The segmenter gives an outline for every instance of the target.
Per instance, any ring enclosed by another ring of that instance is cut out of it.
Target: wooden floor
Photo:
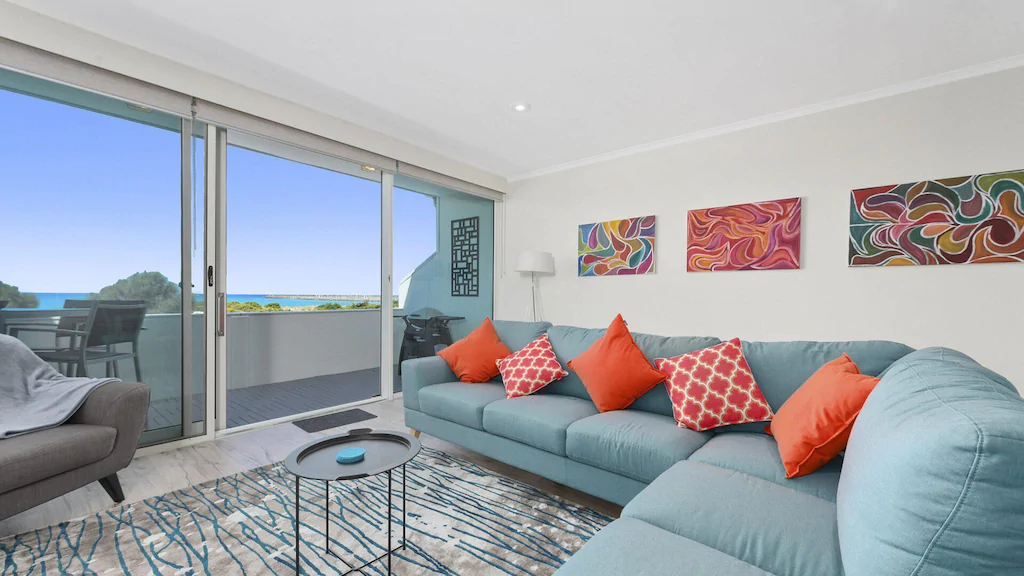
[[[379,369],[368,369],[228,390],[227,399],[228,428],[266,421],[364,400],[380,395],[380,382]],[[156,400],[151,402],[146,429],[151,430],[177,426],[181,423],[181,401],[177,398]],[[193,395],[193,415],[203,415],[203,395]],[[395,370],[394,381],[395,392],[401,392],[401,377]],[[194,421],[201,421],[201,417],[194,416]]]
[[[377,415],[375,419],[311,434],[289,423],[240,434],[184,448],[136,458],[128,468],[119,473],[127,504],[282,460],[295,448],[315,438],[355,427],[367,427],[405,430],[402,402],[399,398],[391,401],[374,403],[360,408]],[[114,505],[97,482],[72,493],[0,522],[0,537],[21,533],[102,511]],[[545,491],[591,507],[603,513],[618,517],[621,507],[477,454],[425,434],[420,438],[426,446],[443,450],[453,455],[465,458],[503,475],[526,482]]]

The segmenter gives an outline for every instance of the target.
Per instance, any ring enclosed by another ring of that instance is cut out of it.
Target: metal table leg
[[[406,549],[406,490],[407,492],[406,485],[406,466],[404,463],[402,466],[402,536],[402,550]]]
[[[300,477],[296,475],[295,480],[295,562],[295,567],[296,575],[300,574],[300,519]]]
[[[350,569],[342,574],[342,576],[358,572],[362,573],[363,569],[378,561],[386,559],[387,567],[387,574],[392,574],[392,554],[396,551],[406,549],[406,515],[407,500],[405,492],[407,484],[406,479],[406,466],[402,464],[402,540],[401,545],[393,548],[392,527],[393,477],[392,470],[386,471],[388,485],[387,508],[387,545],[386,552],[358,566],[354,566],[330,548],[329,528],[330,524],[330,504],[329,481],[325,481],[325,532],[326,542],[325,547],[328,553],[344,563]],[[298,505],[296,511],[296,566],[299,566],[298,545]],[[297,482],[296,495],[296,502],[298,502],[298,484]]]
[[[392,524],[391,520],[392,512],[392,470],[387,470],[388,482],[388,494],[387,517],[387,551],[387,574],[391,576],[392,544]]]

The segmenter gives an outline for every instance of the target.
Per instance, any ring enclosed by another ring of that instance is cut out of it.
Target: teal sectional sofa
[[[677,427],[664,385],[655,387],[626,410],[599,414],[574,372],[531,396],[506,400],[502,383],[469,384],[459,383],[441,358],[410,359],[403,364],[403,396],[408,426],[623,506],[622,516],[602,530],[557,572],[562,576],[617,574],[659,575],[881,575],[1024,574],[1024,401],[1008,381],[957,352],[936,347],[917,351],[895,342],[744,342],[743,349],[756,381],[775,410],[819,367],[846,351],[866,374],[883,376],[856,422],[845,454],[808,476],[787,480],[774,439],[764,433],[762,424],[739,425],[701,433]],[[588,348],[604,331],[537,323],[495,321],[499,336],[514,351],[546,332],[562,365]],[[634,333],[634,339],[650,360],[682,354],[721,342],[715,337],[666,337]]]

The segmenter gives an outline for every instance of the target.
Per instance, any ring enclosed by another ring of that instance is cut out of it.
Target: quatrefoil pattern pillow
[[[543,334],[522,349],[507,357],[496,362],[505,386],[507,398],[514,398],[531,394],[551,383],[568,375],[559,362],[552,348],[547,334]]]
[[[698,431],[710,430],[721,426],[772,420],[774,414],[755,381],[748,364],[743,355],[739,338],[718,345],[672,358],[657,359],[655,365],[667,375],[666,385],[673,405],[674,416],[679,426]]]

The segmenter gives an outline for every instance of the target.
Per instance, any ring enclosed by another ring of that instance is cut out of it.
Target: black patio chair
[[[138,342],[147,307],[145,303],[118,301],[94,301],[90,302],[89,314],[81,329],[69,329],[56,327],[20,328],[20,330],[43,331],[54,331],[57,337],[65,336],[70,337],[70,348],[34,352],[46,362],[66,365],[71,373],[65,372],[69,376],[86,376],[88,364],[104,363],[107,376],[119,377],[118,361],[133,359],[136,381],[142,381]],[[118,350],[117,345],[130,344],[131,350]]]

